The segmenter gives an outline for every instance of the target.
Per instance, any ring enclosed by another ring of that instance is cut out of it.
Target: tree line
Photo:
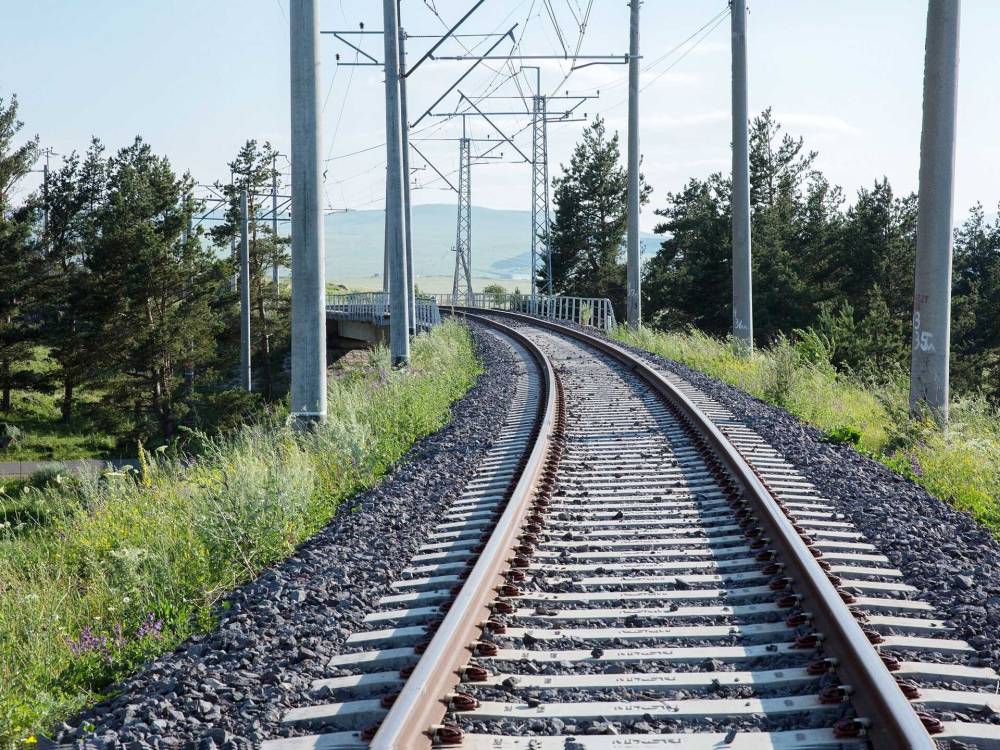
[[[38,391],[57,394],[63,421],[72,421],[82,411],[125,441],[174,438],[180,426],[209,427],[244,414],[260,400],[236,390],[235,363],[239,357],[238,300],[233,280],[236,267],[228,246],[239,231],[239,190],[246,187],[256,202],[265,191],[270,196],[274,152],[270,145],[248,141],[231,164],[233,182],[214,186],[225,199],[209,231],[198,221],[204,208],[194,197],[196,183],[189,173],[179,173],[140,138],[111,155],[96,137],[82,153],[73,152],[51,169],[42,187],[25,195],[20,185],[40,159],[38,137],[17,142],[23,125],[17,118],[17,99],[0,100],[0,258],[6,273],[0,292],[0,411],[10,411],[15,390]],[[264,399],[280,395],[275,383],[287,343],[287,290],[268,282],[268,269],[274,263],[287,266],[287,239],[274,236],[268,222],[251,222],[251,294],[254,317],[256,372]],[[42,350],[56,366],[43,371],[30,365]],[[96,406],[79,398],[84,389],[101,395]]]
[[[910,349],[917,206],[916,194],[897,195],[885,176],[860,189],[852,201],[816,167],[818,152],[807,148],[803,138],[786,133],[768,108],[751,122],[750,159],[754,328],[759,345],[811,329],[840,368],[882,379],[907,372]],[[731,178],[718,171],[705,177],[689,179],[682,189],[666,194],[654,212],[661,219],[654,231],[665,238],[643,269],[644,319],[655,327],[678,330],[694,327],[716,336],[728,336],[731,325]],[[550,229],[555,290],[560,294],[610,296],[620,316],[625,306],[625,268],[626,172],[621,163],[617,133],[609,136],[600,118],[590,126],[554,185],[554,217]],[[981,393],[1000,401],[1000,219],[977,204],[955,233],[953,285],[952,356],[953,384],[958,391]],[[643,202],[649,200],[650,188],[643,181]]]

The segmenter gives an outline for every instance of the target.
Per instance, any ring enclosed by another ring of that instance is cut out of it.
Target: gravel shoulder
[[[502,427],[513,395],[516,369],[514,357],[507,346],[475,324],[469,324],[485,371],[467,395],[452,407],[452,420],[442,429],[415,444],[390,476],[373,489],[345,503],[327,527],[299,548],[294,555],[228,596],[214,631],[190,639],[174,651],[150,663],[115,689],[117,697],[80,713],[55,736],[57,742],[101,750],[160,748],[241,750],[258,746],[263,739],[283,735],[279,722],[287,707],[316,702],[308,687],[312,680],[326,676],[325,663],[342,649],[345,641],[392,583],[453,498],[458,496]]]

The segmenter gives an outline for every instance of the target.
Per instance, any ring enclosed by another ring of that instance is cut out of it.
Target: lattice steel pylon
[[[546,282],[542,294],[551,295],[553,290],[551,254],[548,234],[549,226],[549,199],[546,110],[546,96],[536,95],[533,98],[533,111],[532,134],[533,141],[532,162],[531,261],[531,295],[533,300],[537,294],[536,283],[539,247],[543,251],[546,268]],[[544,232],[544,243],[540,236]]]
[[[471,276],[471,144],[468,138],[464,137],[459,141],[460,155],[458,190],[458,205],[457,230],[455,247],[456,257],[452,296],[454,301],[461,299],[471,300],[473,292]]]

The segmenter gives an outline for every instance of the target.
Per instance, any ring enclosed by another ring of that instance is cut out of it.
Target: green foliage
[[[799,351],[814,347],[806,356],[826,359],[840,369],[886,385],[896,383],[909,364],[917,212],[916,195],[897,196],[885,177],[859,190],[853,203],[845,208],[843,194],[815,168],[816,152],[807,151],[803,140],[784,133],[768,108],[752,122],[750,164],[753,255],[755,337],[759,345],[774,343],[778,352],[783,351],[779,338],[794,331]],[[666,236],[658,253],[645,264],[643,289],[650,321],[659,328],[681,332],[691,325],[713,336],[725,336],[730,329],[731,180],[719,173],[691,180],[681,191],[670,193],[656,213],[663,218],[655,231]],[[983,394],[1000,404],[1000,219],[988,223],[980,205],[956,234],[953,299],[954,384],[958,393]],[[779,378],[771,395],[780,401],[784,387]]]
[[[483,289],[483,293],[491,296],[495,300],[506,295],[507,293],[505,287],[499,284],[488,284]]]
[[[619,134],[608,136],[603,119],[596,117],[591,125],[583,131],[583,139],[575,148],[568,167],[562,166],[562,174],[553,181],[555,215],[549,230],[552,258],[553,288],[558,295],[611,298],[618,314],[622,313],[625,297],[625,266],[623,254],[627,217],[627,171],[620,163]],[[651,190],[640,174],[640,202],[646,204]],[[543,263],[538,271],[539,287],[543,287],[548,272]]]
[[[24,313],[33,297],[39,271],[38,244],[31,235],[35,214],[33,199],[19,206],[13,205],[13,191],[30,170],[38,155],[37,137],[17,146],[13,144],[24,124],[17,119],[18,102],[16,96],[7,101],[0,97],[0,265],[4,270],[3,282],[0,286],[0,410],[10,412],[12,390],[24,384],[23,372],[18,369],[18,364],[29,358],[38,333],[36,322],[25,318]]]
[[[823,441],[834,444],[849,444],[856,447],[861,442],[861,432],[853,426],[847,425],[840,425],[826,432],[823,437]]]
[[[15,425],[3,421],[0,425],[0,450],[7,451],[18,448],[23,434],[21,429]]]
[[[940,430],[932,418],[910,418],[906,379],[871,378],[839,372],[817,356],[817,342],[811,334],[793,344],[783,338],[771,347],[757,348],[749,358],[736,355],[731,342],[696,332],[657,332],[644,328],[634,332],[622,327],[613,334],[618,339],[697,369],[779,406],[822,431],[829,442],[848,443],[901,474],[923,485],[929,492],[972,514],[1000,537],[1000,410],[981,397],[962,397],[952,405],[950,428]]]
[[[449,417],[449,404],[468,389],[480,371],[465,327],[451,321],[413,340],[411,369],[389,368],[382,352],[330,382],[328,424],[311,432],[297,432],[277,414],[214,439],[201,435],[201,455],[193,462],[164,450],[145,456],[141,482],[133,472],[112,472],[39,488],[20,489],[0,498],[0,511],[20,507],[17,534],[10,525],[0,532],[0,747],[8,747],[33,732],[43,731],[79,707],[98,699],[103,691],[146,659],[171,648],[191,633],[211,626],[213,609],[231,588],[258,575],[263,567],[285,556],[327,522],[343,500],[376,483],[417,438],[441,427]],[[27,513],[28,506],[44,510],[44,520]]]

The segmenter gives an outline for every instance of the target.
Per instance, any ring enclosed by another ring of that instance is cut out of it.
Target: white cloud
[[[775,113],[775,119],[783,125],[841,134],[841,135],[858,136],[863,133],[862,129],[855,126],[839,117],[812,113]]]
[[[731,114],[727,111],[719,110],[681,115],[655,114],[641,114],[640,125],[643,130],[654,129],[679,129],[694,128],[712,124],[728,122]],[[624,128],[626,121],[625,116],[617,116],[613,118],[608,118],[608,122]]]

